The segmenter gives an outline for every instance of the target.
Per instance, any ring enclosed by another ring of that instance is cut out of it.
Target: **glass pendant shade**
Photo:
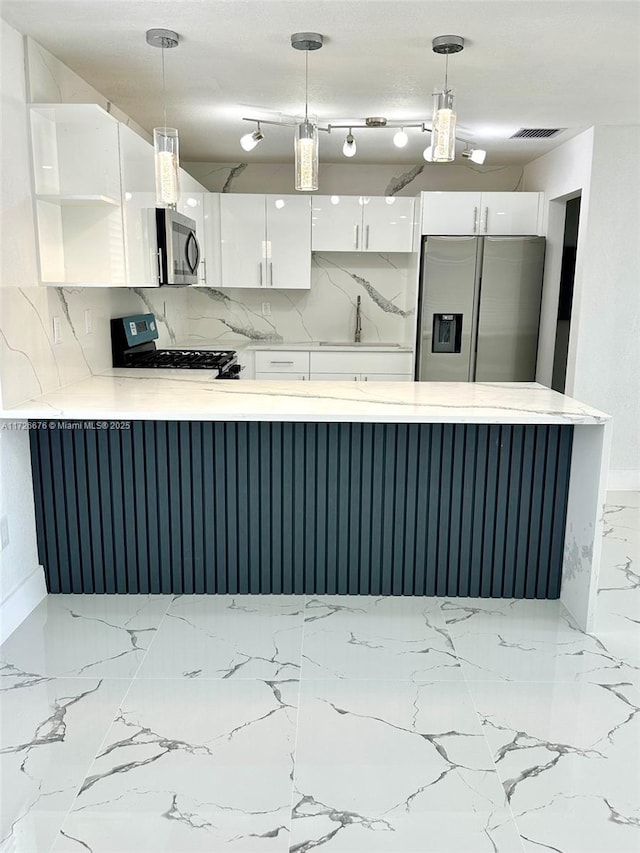
[[[434,93],[434,105],[432,125],[432,140],[433,162],[452,162],[455,157],[455,139],[456,115],[453,109],[453,96],[449,90]]]
[[[318,132],[316,123],[306,118],[297,125],[294,142],[295,158],[295,190],[305,192],[318,190]]]
[[[156,201],[158,206],[176,206],[179,199],[179,142],[177,129],[166,127],[154,128],[153,135],[154,143],[156,189]]]

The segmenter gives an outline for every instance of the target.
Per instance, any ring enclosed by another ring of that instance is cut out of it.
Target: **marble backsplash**
[[[131,313],[154,313],[158,321],[160,347],[180,345],[212,345],[231,348],[247,342],[301,342],[326,340],[340,342],[354,339],[356,298],[361,295],[362,341],[412,344],[415,325],[415,285],[409,273],[411,256],[400,254],[314,253],[312,265],[312,286],[309,290],[180,288],[165,287],[160,289],[0,287],[0,357],[2,361],[2,401],[5,408],[81,380],[111,367],[110,318]],[[60,317],[62,343],[53,343],[53,317]],[[91,310],[92,333],[85,330],[85,310]],[[268,303],[269,316],[263,316],[263,303]]]
[[[361,295],[362,341],[410,343],[414,333],[416,292],[414,283],[409,284],[409,256],[402,254],[314,253],[312,260],[312,287],[308,290],[225,289],[195,288],[189,290],[188,340],[194,344],[218,343],[231,346],[240,342],[299,342],[327,340],[341,342],[353,339],[355,327],[356,297]],[[263,306],[267,302],[270,314],[264,317]]]

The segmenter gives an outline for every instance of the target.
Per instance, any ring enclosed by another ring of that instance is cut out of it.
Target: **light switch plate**
[[[85,334],[89,335],[93,333],[92,310],[88,307],[84,312],[85,330]]]
[[[61,320],[60,316],[55,316],[52,318],[53,332],[53,338],[54,344],[61,344],[62,342]]]
[[[262,306],[262,315],[266,317],[271,315],[271,311],[270,302],[263,302],[261,308]]]

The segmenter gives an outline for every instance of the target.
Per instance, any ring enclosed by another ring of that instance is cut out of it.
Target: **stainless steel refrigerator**
[[[419,297],[416,366],[416,380],[470,381],[533,381],[535,376],[545,243],[544,237],[463,237],[430,236],[423,238]]]

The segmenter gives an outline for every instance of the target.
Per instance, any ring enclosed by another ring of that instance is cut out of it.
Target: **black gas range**
[[[134,368],[199,369],[212,371],[216,374],[214,378],[223,380],[238,379],[242,368],[237,363],[236,351],[224,350],[212,351],[206,350],[157,349],[155,343],[158,337],[157,323],[154,314],[143,314],[111,319],[112,358],[114,367]]]

